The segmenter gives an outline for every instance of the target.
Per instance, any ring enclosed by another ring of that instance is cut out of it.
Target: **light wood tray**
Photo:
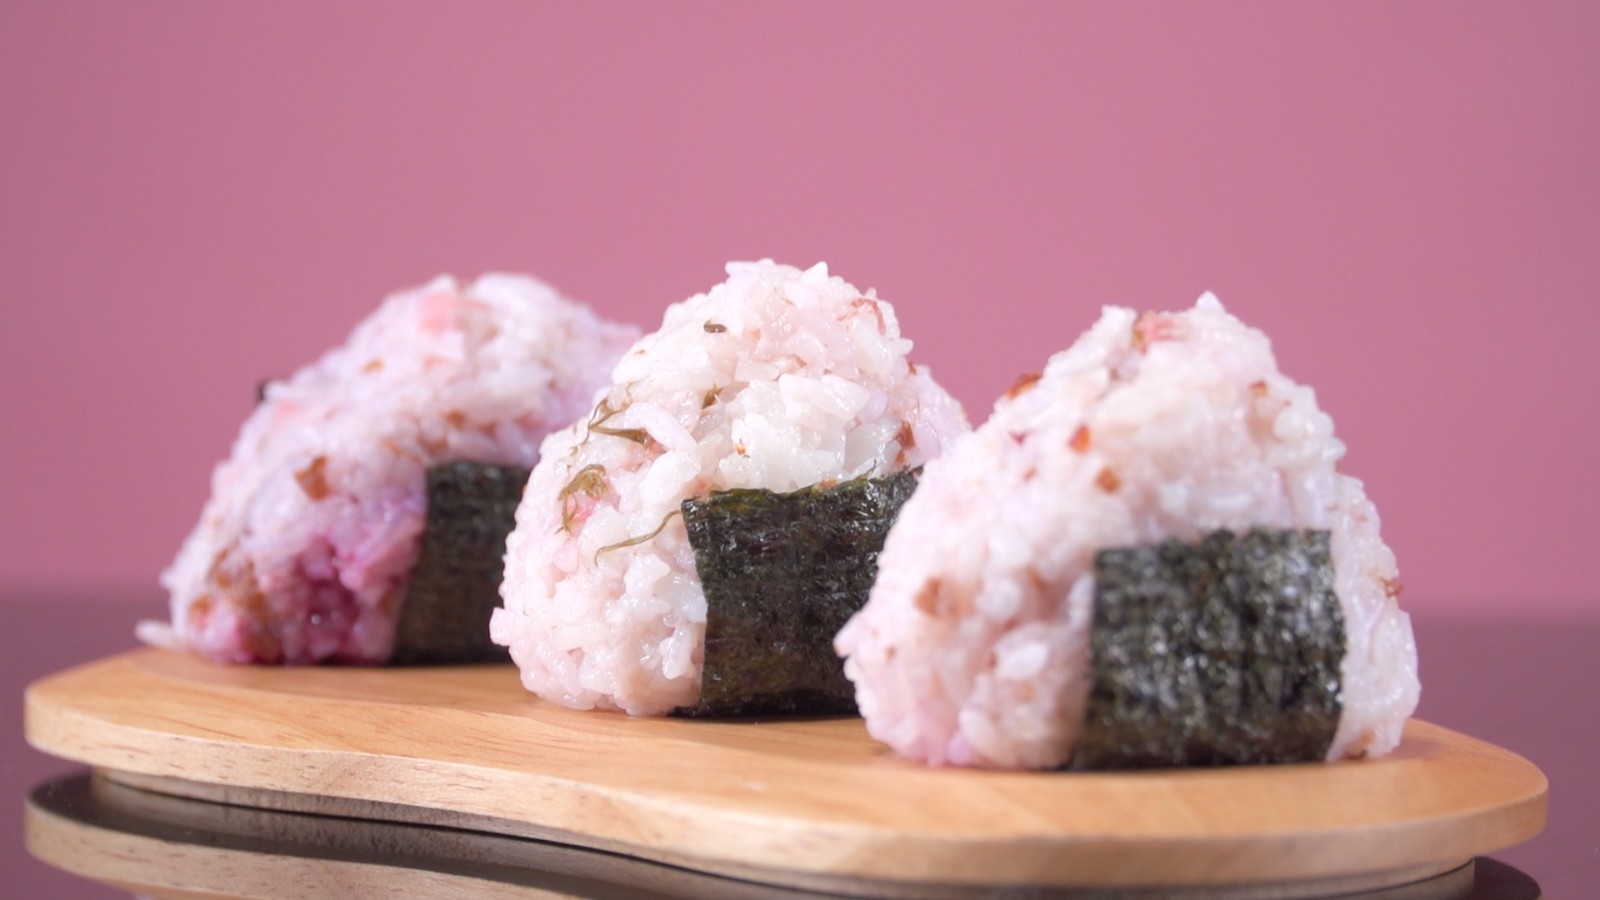
[[[1424,722],[1410,722],[1401,748],[1381,760],[1335,764],[1107,774],[1005,773],[927,768],[895,758],[853,718],[727,723],[571,712],[542,702],[523,692],[510,666],[376,669],[225,667],[165,651],[142,649],[60,673],[31,685],[26,698],[26,737],[38,749],[95,767],[122,785],[245,806],[457,828],[586,847],[759,882],[865,894],[957,894],[994,886],[1187,888],[1206,895],[1313,896],[1426,880],[1536,835],[1545,822],[1547,783],[1540,770],[1513,753]]]

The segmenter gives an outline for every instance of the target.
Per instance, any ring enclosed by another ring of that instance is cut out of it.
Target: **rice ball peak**
[[[1417,704],[1416,656],[1409,620],[1398,605],[1395,557],[1379,537],[1379,520],[1360,483],[1335,468],[1345,449],[1311,391],[1280,373],[1267,336],[1235,319],[1208,293],[1187,311],[1150,313],[1112,307],[1077,341],[997,401],[991,419],[932,463],[888,536],[871,598],[835,641],[871,733],[907,757],[931,763],[1011,768],[1054,768],[1071,761],[1082,731],[1090,689],[1090,633],[1096,607],[1095,556],[1103,549],[1198,541],[1221,530],[1316,529],[1330,532],[1334,591],[1343,617],[1347,650],[1340,668],[1342,712],[1327,758],[1383,753],[1397,745],[1404,721]]]
[[[727,265],[728,281],[667,309],[661,327],[626,351],[590,413],[547,439],[527,487],[507,549],[502,608],[494,612],[490,636],[510,649],[528,690],[572,708],[615,708],[634,714],[659,714],[696,703],[707,607],[679,506],[686,500],[736,488],[789,491],[922,466],[969,426],[957,402],[911,361],[892,305],[829,274],[824,263],[800,270],[765,261]]]

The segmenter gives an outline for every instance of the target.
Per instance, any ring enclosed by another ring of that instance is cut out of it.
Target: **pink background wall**
[[[445,271],[530,270],[612,315],[655,325],[664,306],[719,281],[725,259],[770,256],[803,265],[826,258],[837,273],[894,301],[923,361],[982,419],[995,395],[1087,327],[1102,303],[1182,307],[1206,289],[1273,336],[1286,372],[1313,385],[1352,449],[1345,468],[1366,480],[1400,560],[1412,610],[1547,615],[1595,612],[1599,529],[1600,311],[1600,4],[962,4],[369,4],[9,3],[0,9],[0,590],[123,590],[146,596],[200,509],[211,465],[224,454],[262,376],[289,372],[338,340],[388,292]]]

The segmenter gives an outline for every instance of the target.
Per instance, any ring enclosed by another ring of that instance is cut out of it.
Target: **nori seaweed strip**
[[[514,515],[530,472],[525,468],[470,462],[448,462],[427,469],[427,517],[420,556],[414,568],[400,614],[391,664],[427,664],[508,661],[508,650],[490,642],[488,623],[493,610],[498,606],[506,539],[514,524]]]
[[[1102,550],[1095,559],[1096,596],[1091,645],[1092,684],[1084,729],[1071,766],[1077,769],[1139,768],[1322,761],[1334,736],[1342,709],[1340,666],[1346,648],[1342,613],[1335,593],[1328,531],[1252,529],[1241,537],[1222,529],[1191,545],[1170,539],[1162,544]]]
[[[836,634],[865,601],[876,575],[876,561],[890,525],[916,486],[916,470],[880,478],[859,478],[827,488],[812,487],[785,494],[762,490],[733,490],[683,502],[682,510],[708,605],[700,701],[675,713],[692,716],[726,716],[768,713],[849,714],[856,712],[853,689],[831,644]]]

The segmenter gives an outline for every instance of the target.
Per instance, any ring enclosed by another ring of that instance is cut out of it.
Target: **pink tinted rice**
[[[162,578],[171,598],[171,623],[143,622],[138,633],[149,642],[196,652],[217,661],[242,663],[381,663],[392,651],[396,621],[425,521],[425,469],[435,462],[462,460],[532,467],[544,436],[588,410],[610,367],[639,332],[607,321],[531,278],[490,274],[464,286],[447,276],[390,297],[341,345],[287,379],[271,382],[212,481],[212,492],[199,522]]]
[[[727,282],[667,309],[661,328],[638,342],[616,367],[610,387],[590,413],[545,441],[508,541],[502,606],[491,619],[492,640],[509,647],[526,687],[543,698],[576,709],[620,709],[632,714],[662,714],[697,701],[707,607],[679,509],[683,500],[737,487],[786,491],[923,465],[968,427],[959,405],[922,369],[911,365],[893,306],[816,266],[804,271],[767,262],[729,264]]]
[[[1039,379],[997,402],[992,418],[929,465],[888,538],[872,597],[836,640],[871,733],[907,757],[933,764],[1039,769],[1069,762],[1082,725],[1089,686],[1088,634],[1093,615],[1093,556],[1100,548],[1199,538],[1217,529],[1328,528],[1349,649],[1342,666],[1343,712],[1328,758],[1384,754],[1395,747],[1420,694],[1410,620],[1397,604],[1398,576],[1394,555],[1380,538],[1378,515],[1359,482],[1336,468],[1345,450],[1311,391],[1280,373],[1266,336],[1235,319],[1209,293],[1187,312],[1142,315],[1112,307],[1070,348],[1052,357]]]

